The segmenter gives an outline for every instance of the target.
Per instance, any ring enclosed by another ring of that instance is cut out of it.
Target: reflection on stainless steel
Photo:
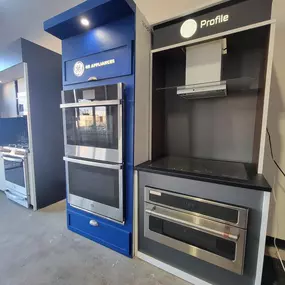
[[[247,228],[247,220],[248,210],[238,207],[221,203],[174,193],[172,192],[145,187],[144,224],[144,233],[145,237],[205,261],[241,275],[243,274]],[[212,211],[215,211],[215,207],[219,207],[219,211],[223,211],[233,210],[238,212],[238,224],[232,224],[227,221],[211,217],[207,204],[213,205]],[[202,214],[197,213],[183,209],[180,198],[187,204],[189,199],[198,202]],[[168,199],[179,201],[176,205],[171,207]],[[155,203],[150,200],[150,194],[154,195],[153,199],[161,202]],[[163,192],[168,194],[163,196]],[[200,240],[196,241],[202,236]],[[178,205],[181,205],[180,209]],[[245,228],[237,227],[241,226]]]
[[[91,166],[104,168],[113,169],[119,170],[122,169],[122,165],[118,164],[107,164],[101,163],[90,161],[80,160],[67,157],[64,157],[63,159],[68,162],[70,162],[80,164]]]
[[[72,145],[66,145],[65,148],[65,154],[68,156],[72,156],[81,158],[85,158],[95,160],[105,161],[117,163],[122,163],[122,156],[120,151],[119,153],[119,150],[108,149],[93,147],[84,146]]]

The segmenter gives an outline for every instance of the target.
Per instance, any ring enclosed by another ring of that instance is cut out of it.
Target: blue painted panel
[[[134,16],[129,16],[118,21],[107,24],[91,30],[83,34],[63,40],[62,43],[62,49],[63,53],[62,56],[64,62],[70,60],[76,59],[82,57],[93,54],[131,44],[129,43],[135,39],[135,31]]]
[[[134,4],[132,0],[125,1],[125,0],[88,0],[83,3],[64,12],[48,20],[44,24],[44,29],[51,34],[61,39],[69,38],[80,34],[86,32],[86,27],[83,27],[80,23],[80,18],[85,17],[89,20],[90,24],[88,28],[92,29],[99,26],[105,25],[106,23],[113,22],[119,19],[133,14]]]
[[[113,226],[106,223],[101,219],[100,220],[95,217],[89,217],[83,214],[68,210],[67,215],[68,228],[97,242],[108,247],[120,252],[121,253],[128,256],[131,256],[131,233]],[[98,226],[96,227],[90,225],[90,220],[95,220],[98,222]]]
[[[95,54],[85,57],[65,62],[65,79],[64,84],[72,84],[76,83],[85,82],[92,78],[96,78],[96,80],[100,80],[115,77],[123,76],[128,75],[132,73],[132,48],[130,44],[129,46],[125,46]]]
[[[0,145],[17,144],[27,144],[28,142],[28,133],[27,120],[26,115],[25,117],[5,118],[0,118]]]

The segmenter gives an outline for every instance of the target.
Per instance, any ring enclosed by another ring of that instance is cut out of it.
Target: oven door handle
[[[111,169],[119,170],[122,169],[122,165],[120,164],[109,164],[96,162],[90,161],[82,160],[66,157],[64,157],[63,160],[67,162],[75,163],[85,165],[97,167]]]
[[[23,162],[23,159],[19,158],[15,158],[4,156],[3,155],[3,159],[7,161],[15,162],[19,162],[19,163]]]
[[[120,100],[104,100],[100,101],[84,102],[74,103],[70,103],[60,104],[60,108],[62,109],[67,108],[84,107],[102,106],[118,105],[122,104],[122,101]]]
[[[168,221],[176,223],[181,224],[190,228],[192,228],[208,234],[213,235],[220,237],[224,239],[232,240],[236,242],[237,240],[238,242],[239,237],[238,235],[234,235],[229,233],[222,232],[217,230],[211,229],[202,225],[200,225],[187,221],[177,218],[161,213],[158,212],[155,206],[154,206],[152,210],[147,209],[144,211],[152,216],[168,220]]]

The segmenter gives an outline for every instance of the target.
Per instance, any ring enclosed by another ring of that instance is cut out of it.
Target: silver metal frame
[[[62,102],[64,103],[59,106],[62,108],[63,122],[63,126],[65,151],[65,155],[96,160],[112,162],[117,163],[123,163],[123,109],[122,102],[123,90],[123,86],[122,82],[117,84],[118,95],[118,99],[116,100],[95,101],[91,102],[71,103],[65,104],[64,91],[62,91]],[[90,146],[72,145],[67,144],[66,118],[65,109],[68,108],[84,107],[101,106],[110,106],[113,105],[118,105],[118,149],[111,149],[95,147]]]
[[[22,162],[23,164],[24,178],[25,187],[23,187],[7,180],[5,181],[6,185],[7,191],[5,191],[8,198],[26,207],[29,207],[30,201],[30,193],[29,174],[27,156],[13,155],[3,155],[3,160],[10,161],[18,162]],[[12,157],[14,156],[15,158]]]
[[[65,162],[66,174],[67,187],[68,197],[68,201],[71,205],[84,211],[94,213],[108,218],[115,221],[122,223],[124,222],[124,218],[123,187],[123,171],[121,163],[116,165],[112,164],[101,163],[76,159],[67,157],[64,157]],[[76,195],[70,194],[69,178],[68,163],[75,163],[89,166],[102,168],[113,169],[118,171],[119,179],[119,186],[118,184],[119,192],[119,208],[112,207],[105,204],[103,204],[81,197]]]
[[[149,187],[145,187],[145,189],[144,198],[145,202],[157,205],[161,205],[161,206],[176,210],[178,210],[181,212],[187,213],[195,216],[212,220],[221,223],[238,227],[245,229],[247,228],[248,218],[248,209],[218,202],[213,201],[195,197],[179,194],[154,188]],[[185,199],[197,201],[213,205],[221,207],[238,211],[238,219],[237,223],[232,223],[228,221],[220,219],[194,212],[185,210],[178,208],[180,209],[163,204],[151,201],[149,197],[150,192],[155,193],[158,195],[162,193],[176,197],[186,198]]]
[[[243,274],[246,239],[246,230],[230,226],[207,219],[166,208],[151,204],[145,203],[144,216],[144,236],[160,243],[210,263],[226,269],[241,275]],[[231,260],[197,247],[164,235],[154,232],[149,229],[149,217],[152,216],[199,231],[227,240],[233,241],[236,245],[235,259]]]

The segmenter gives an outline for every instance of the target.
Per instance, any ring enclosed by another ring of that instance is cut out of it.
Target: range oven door
[[[78,89],[67,91],[63,91],[61,108],[63,109],[64,137],[65,141],[65,152],[66,156],[70,156],[118,163],[122,163],[123,151],[123,140],[122,136],[123,132],[123,106],[122,101],[123,83],[113,85],[103,86],[82,89]]]
[[[146,187],[145,192],[144,227],[144,233],[145,237],[210,263],[241,275],[243,274],[245,254],[247,227],[246,221],[241,219],[241,217],[247,218],[247,210],[233,206],[170,192],[158,190]],[[236,227],[234,222],[244,225],[245,228]],[[231,222],[224,223],[220,221],[225,218]],[[214,217],[208,216],[210,212],[215,213]],[[236,216],[232,211],[232,206],[236,212]],[[185,209],[190,206],[191,211]],[[241,214],[239,215],[239,209]]]
[[[25,158],[16,157],[5,155],[3,156],[5,171],[6,188],[11,191],[15,191],[23,195],[27,196],[27,179],[26,179],[28,174],[26,170],[26,163]]]
[[[3,155],[5,175],[5,179],[6,189],[5,191],[7,198],[27,208],[29,207],[30,203],[29,189],[28,176],[27,159],[24,157],[16,157],[7,155]]]
[[[123,200],[123,174],[122,165],[118,164],[114,164],[100,163],[91,161],[75,159],[74,158],[64,157],[66,165],[66,176],[68,195],[68,202],[73,206],[82,210],[100,215],[102,216],[122,223],[124,221]]]

